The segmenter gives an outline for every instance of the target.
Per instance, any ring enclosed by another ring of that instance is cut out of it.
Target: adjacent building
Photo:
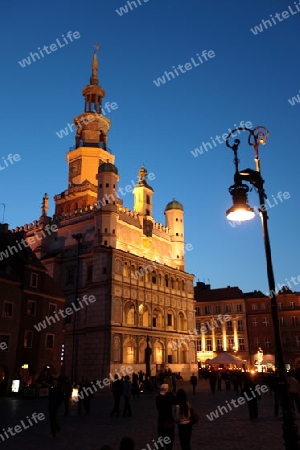
[[[44,322],[46,316],[51,316],[63,306],[65,301],[63,293],[46,272],[45,268],[28,245],[23,246],[25,234],[21,232],[10,232],[7,225],[1,223],[0,228],[0,394],[4,393],[10,388],[12,379],[18,379],[27,384],[47,370],[56,375],[60,375],[63,338],[62,330],[64,322],[55,320]]]

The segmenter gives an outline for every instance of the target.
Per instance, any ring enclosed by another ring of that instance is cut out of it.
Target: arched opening
[[[128,302],[125,306],[124,311],[124,320],[125,324],[130,325],[134,325],[135,323],[135,308],[133,303],[132,302]]]
[[[154,345],[154,362],[157,364],[163,364],[164,362],[164,349],[163,345],[160,341],[156,341]]]
[[[118,363],[122,362],[121,361],[121,345],[120,338],[117,336],[115,336],[113,342],[113,362]]]
[[[180,331],[186,331],[187,329],[187,321],[185,316],[183,312],[181,310],[178,315],[178,325],[177,330]]]
[[[148,307],[144,304],[140,304],[139,307],[139,326],[144,327],[149,327],[150,325],[149,320],[150,322],[150,315]]]
[[[152,324],[153,328],[161,328],[163,327],[164,319],[163,313],[161,309],[159,308],[155,308],[153,311],[152,320]]]
[[[123,350],[123,357],[124,363],[131,364],[131,363],[135,363],[135,353],[136,343],[134,339],[132,338],[128,338],[124,341]]]

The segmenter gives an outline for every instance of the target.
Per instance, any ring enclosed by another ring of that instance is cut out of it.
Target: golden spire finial
[[[93,85],[97,85],[99,84],[98,73],[98,66],[97,53],[96,53],[100,46],[101,45],[97,44],[94,47],[95,49],[93,57],[92,68],[92,75],[90,79],[90,84]]]

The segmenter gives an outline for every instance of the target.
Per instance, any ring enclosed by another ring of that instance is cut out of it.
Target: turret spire
[[[98,67],[97,52],[98,48],[99,50],[99,45],[95,45],[95,49],[93,57],[92,66],[92,75],[90,78],[90,85],[97,85],[99,84],[98,73]]]

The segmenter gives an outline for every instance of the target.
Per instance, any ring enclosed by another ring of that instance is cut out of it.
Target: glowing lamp
[[[247,202],[247,194],[250,188],[246,185],[241,183],[237,183],[229,187],[229,191],[232,197],[233,201],[233,206],[226,211],[226,215],[228,220],[235,221],[244,221],[251,220],[255,215],[254,209],[249,206]]]

